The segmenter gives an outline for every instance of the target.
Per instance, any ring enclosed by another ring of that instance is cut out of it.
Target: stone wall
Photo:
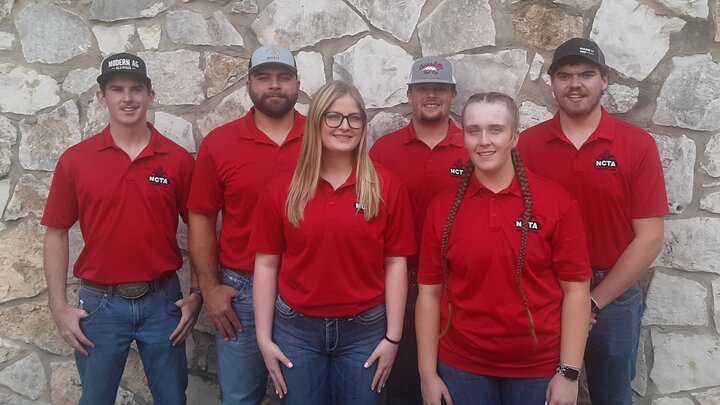
[[[0,0],[0,316],[0,404],[73,403],[79,396],[79,383],[70,350],[57,335],[46,306],[47,297],[42,269],[42,229],[38,224],[56,161],[63,150],[103,128],[108,117],[94,98],[98,66],[103,56],[122,51],[138,52],[148,62],[158,96],[150,117],[161,131],[194,153],[208,130],[244,114],[251,105],[245,87],[248,56],[257,45],[276,42],[290,48],[297,57],[302,84],[299,110],[305,111],[311,94],[325,81],[336,77],[358,85],[370,109],[372,139],[408,122],[405,78],[413,59],[428,54],[447,55],[456,64],[459,91],[455,112],[474,91],[500,90],[512,94],[521,105],[524,128],[550,117],[556,109],[546,72],[554,47],[571,36],[588,36],[600,43],[613,70],[604,103],[610,111],[654,134],[663,159],[672,214],[667,221],[665,248],[646,280],[647,304],[635,390],[639,404],[720,404],[720,230],[720,63],[720,0],[215,0]],[[203,317],[189,340],[190,404],[218,404],[215,355],[209,323]],[[151,402],[137,354],[132,352],[117,403],[142,404]],[[76,257],[82,242],[77,228],[71,231],[72,258]],[[67,290],[71,303],[75,300],[78,281],[70,277]],[[184,227],[179,232],[185,249]],[[187,266],[181,271],[187,285]]]

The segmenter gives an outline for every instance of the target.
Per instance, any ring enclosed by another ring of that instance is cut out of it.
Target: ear
[[[601,76],[602,82],[602,93],[604,93],[607,91],[608,85],[608,75],[604,75],[606,76]]]
[[[149,96],[148,105],[151,106],[153,105],[155,96],[156,95],[155,90],[150,90],[149,92]]]
[[[96,93],[96,97],[101,105],[101,106],[106,107],[107,107],[105,98],[104,93],[102,90],[98,90]]]
[[[511,139],[511,144],[512,148],[516,148],[518,143],[519,137],[519,132],[517,131],[515,131]]]

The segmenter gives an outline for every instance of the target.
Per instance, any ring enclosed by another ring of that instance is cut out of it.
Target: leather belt
[[[164,287],[169,279],[173,277],[176,273],[173,271],[164,273],[159,279],[148,281],[127,283],[105,284],[96,283],[88,280],[82,280],[81,282],[84,287],[100,292],[117,295],[129,299],[134,299],[139,298],[149,293],[157,291]]]
[[[591,280],[591,290],[601,283],[601,281],[609,274],[610,270],[611,269],[606,269],[608,270],[594,270],[593,273]]]

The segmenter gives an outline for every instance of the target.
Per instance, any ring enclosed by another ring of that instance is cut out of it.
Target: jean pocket
[[[300,314],[294,310],[283,300],[278,293],[275,304],[276,313],[280,316],[287,319],[296,317]]]
[[[642,290],[639,284],[637,282],[612,302],[617,305],[627,305],[633,303],[638,300],[641,296]]]
[[[356,315],[355,318],[359,323],[368,325],[376,323],[385,319],[386,310],[384,304],[380,304]]]
[[[90,323],[97,313],[106,307],[108,300],[107,294],[100,292],[91,290],[83,286],[81,286],[78,293],[79,297],[77,308],[84,310],[88,315],[80,321],[85,324]]]
[[[247,293],[246,288],[252,289],[252,284],[249,279],[238,275],[234,272],[228,269],[223,268],[221,275],[221,282],[226,285],[235,289],[236,293],[233,299],[240,299],[244,297]]]
[[[179,280],[177,275],[173,275],[166,283],[158,292],[163,298],[165,302],[168,315],[174,316],[180,312],[180,308],[176,305],[176,301],[180,300],[183,297]]]

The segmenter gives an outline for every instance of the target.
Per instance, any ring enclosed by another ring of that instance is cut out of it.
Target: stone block
[[[124,25],[115,26],[95,25],[92,29],[103,57],[118,53],[126,52],[130,51],[132,47],[131,40],[135,33],[135,25],[131,24],[126,24]]]
[[[0,71],[0,94],[6,95],[0,98],[0,112],[8,112],[26,115],[31,115],[42,109],[55,105],[59,102],[59,98],[58,94],[59,88],[58,84],[55,80],[48,76],[42,75],[33,70],[22,67],[18,67],[8,72]]]
[[[410,121],[411,116],[406,114],[402,114],[394,112],[381,111],[370,120],[368,124],[368,134],[369,146],[372,146],[378,139],[384,135],[406,126]]]
[[[714,177],[720,177],[720,133],[711,136],[706,145],[703,159],[700,164],[700,167],[706,171],[709,176]]]
[[[38,399],[46,389],[47,381],[44,368],[37,354],[33,352],[28,356],[10,365],[0,372],[0,384],[7,386],[15,392],[28,397],[33,400]]]
[[[38,178],[32,174],[24,174],[16,184],[13,195],[6,208],[3,219],[7,221],[14,220],[25,217],[30,214],[34,214],[38,220],[42,215],[49,190],[51,178],[47,177],[43,178]]]
[[[714,41],[716,42],[720,42],[720,2],[716,1],[715,2],[712,11],[712,15],[715,27],[715,34]]]
[[[332,1],[328,2],[312,0],[274,0],[260,12],[252,24],[252,28],[261,44],[280,44],[291,50],[297,50],[304,47],[314,45],[323,40],[333,39],[369,31],[367,25],[345,2]]]
[[[83,94],[97,85],[97,78],[100,74],[100,69],[92,67],[94,68],[82,69],[76,69],[69,72],[62,84],[62,90],[70,94],[79,95]]]
[[[578,8],[584,11],[589,10],[600,4],[602,0],[553,0],[553,4],[559,4],[566,5]]]
[[[709,14],[708,0],[657,0],[660,4],[681,15],[693,18],[697,18],[704,19],[708,18]]]
[[[186,50],[178,50],[169,52],[138,52],[138,56],[145,60],[152,75],[153,87],[156,93],[155,102],[162,105],[197,105],[203,102],[205,98],[202,89],[204,78],[203,73],[200,69],[200,52]]]
[[[445,55],[455,53],[464,50],[479,48],[484,46],[495,45],[496,28],[492,15],[492,10],[488,0],[447,0],[440,3],[417,27],[418,35],[424,56],[435,55]]]
[[[220,388],[217,383],[210,381],[206,381],[200,377],[192,375],[189,375],[187,394],[188,404],[219,405],[220,403]]]
[[[657,144],[664,172],[667,193],[670,209],[670,213],[675,214],[681,213],[688,207],[692,200],[693,193],[695,158],[696,160],[696,147],[695,142],[684,135],[677,137],[671,137],[652,134]]]
[[[160,43],[162,30],[160,25],[152,25],[150,26],[140,26],[136,28],[138,35],[143,46],[147,50],[156,50],[159,46]]]
[[[151,18],[166,10],[175,4],[177,0],[125,0],[121,1],[113,0],[93,0],[90,9],[89,18],[95,20],[99,20],[108,22],[120,20],[142,18]]]
[[[0,338],[0,366],[7,361],[12,359],[22,351],[22,349],[20,346],[9,340]]]
[[[23,9],[16,19],[15,23],[20,39],[23,54],[26,61],[30,63],[37,62],[53,64],[62,63],[87,52],[92,46],[90,30],[85,20],[80,16],[55,5],[39,3],[31,5]]]
[[[680,333],[651,331],[654,354],[654,362],[650,377],[655,384],[657,391],[661,394],[669,394],[681,391],[687,391],[716,386],[720,380],[720,370],[717,366],[720,361],[720,338],[716,335],[687,335]]]
[[[521,105],[519,110],[520,116],[520,131],[524,130],[547,120],[553,118],[553,113],[548,110],[547,107],[539,105],[529,101],[524,101]]]
[[[652,401],[652,405],[693,405],[695,404],[692,399],[686,398],[659,398]]]
[[[0,177],[7,175],[10,171],[12,163],[12,148],[15,144],[17,140],[17,131],[10,120],[3,116],[0,116]],[[2,207],[4,207],[6,200],[0,199],[0,212]]]
[[[720,404],[720,387],[717,387],[697,393],[692,393],[692,397],[696,400],[699,405],[716,405]]]
[[[0,50],[5,51],[12,49],[13,44],[15,40],[15,36],[11,33],[7,32],[0,32]]]
[[[214,12],[211,17],[206,19],[203,15],[189,10],[175,10],[167,12],[166,23],[166,31],[171,41],[178,44],[187,45],[239,46],[244,46],[243,38],[221,11]]]
[[[107,108],[101,105],[99,101],[95,96],[87,103],[85,124],[83,128],[83,139],[86,139],[102,131],[109,123],[109,114]]]
[[[619,114],[626,113],[632,109],[638,101],[639,89],[619,84],[610,84],[607,91],[602,98],[602,103],[610,114]]]
[[[701,131],[709,131],[720,130],[720,115],[716,114],[720,106],[720,63],[715,63],[711,55],[707,53],[676,57],[672,58],[672,70],[663,84],[657,102],[657,106],[652,120],[656,125],[673,126]]]
[[[13,6],[15,0],[0,0],[0,22],[8,16],[12,10]]]
[[[64,362],[54,362],[50,363],[51,375],[50,382],[52,403],[56,404],[78,404],[82,393],[82,387],[75,361],[66,361]]]
[[[20,123],[22,138],[19,149],[19,159],[23,169],[30,170],[53,171],[61,154],[69,147],[81,141],[81,134],[79,124],[79,113],[75,101],[69,100],[47,114],[38,114],[37,118],[23,119]]]
[[[208,51],[205,55],[205,65],[204,74],[206,79],[209,83],[207,90],[207,98],[215,96],[236,83],[242,78],[247,75],[249,60],[244,58],[236,57]]]
[[[665,220],[665,246],[653,265],[695,272],[707,272],[720,274],[720,263],[717,259],[717,246],[720,246],[720,219],[704,217],[672,220]]]
[[[528,43],[539,48],[547,50],[553,50],[567,39],[578,37],[582,37],[584,26],[582,17],[569,15],[561,9],[554,7],[545,6],[533,4],[518,11],[513,19],[513,23],[516,29],[525,39]]]
[[[204,138],[209,132],[221,125],[244,116],[249,111],[253,104],[248,94],[245,86],[225,97],[218,105],[196,122]]]
[[[152,403],[153,401],[149,388],[147,384],[147,379],[142,364],[141,359],[132,351],[128,358],[121,382],[131,392],[136,396],[140,398],[147,403]]]
[[[31,401],[16,395],[0,393],[0,404],[7,405],[51,405],[46,402],[40,401]]]
[[[393,2],[389,2],[385,0],[349,0],[349,3],[353,5],[372,25],[391,34],[396,38],[404,42],[408,42],[418,21],[421,12],[426,0],[410,0]]]
[[[192,124],[183,118],[159,111],[155,113],[155,120],[154,125],[158,131],[191,153],[197,152],[192,129]]]
[[[635,376],[631,383],[632,390],[641,396],[645,397],[647,395],[648,381],[648,363],[645,351],[646,346],[650,345],[649,341],[650,337],[649,332],[641,331],[638,347]]]
[[[645,310],[643,318],[643,325],[692,326],[704,326],[708,324],[707,308],[705,303],[708,293],[707,289],[699,282],[655,271],[647,293]],[[683,305],[677,305],[680,301]]]
[[[717,332],[720,334],[720,278],[716,278],[712,281],[713,303],[713,316]],[[719,389],[718,395],[720,395],[720,391]]]
[[[412,56],[401,48],[370,36],[366,36],[344,52],[336,54],[333,59],[333,78],[353,83],[358,89],[364,98],[367,108],[380,108],[393,106],[406,101],[407,79],[413,60]]]
[[[701,197],[700,204],[700,208],[703,210],[714,213],[720,213],[720,191],[710,191],[705,189]]]
[[[655,68],[668,51],[670,44],[670,35],[680,31],[686,23],[682,19],[658,15],[653,9],[635,0],[603,1],[595,16],[590,37],[600,45],[605,56],[607,65],[613,68],[623,76],[633,78],[639,81],[644,80]],[[617,22],[623,20],[623,25]]]
[[[240,1],[236,1],[232,4],[231,12],[241,14],[257,14],[259,10],[257,4],[255,0],[242,0]]]
[[[3,237],[3,247],[0,251],[0,279],[2,283],[0,289],[0,304],[19,298],[27,298],[36,296],[46,288],[42,264],[42,249],[43,229],[34,221],[23,221]],[[0,336],[5,333],[0,329]],[[16,335],[5,335],[11,338]]]
[[[540,77],[545,60],[541,54],[537,53],[533,56],[533,61],[530,68],[529,72],[529,76],[532,81],[536,80]]]
[[[304,92],[309,96],[312,97],[316,90],[326,83],[324,64],[322,55],[318,52],[299,52],[295,57],[298,69],[298,74],[300,82],[300,90]]]

